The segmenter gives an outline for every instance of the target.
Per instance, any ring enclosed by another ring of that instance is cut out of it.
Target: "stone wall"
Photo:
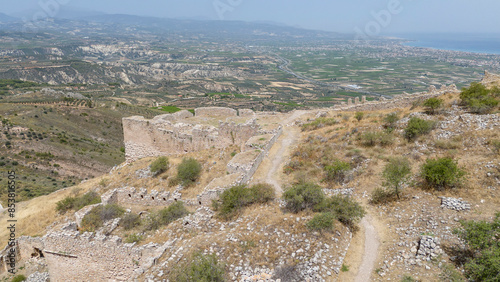
[[[199,108],[195,109],[195,116],[200,117],[224,117],[237,116],[238,114],[237,110],[229,108],[223,107],[201,107],[203,108]]]
[[[481,83],[487,86],[492,85],[500,85],[500,75],[494,74],[487,71],[486,72],[485,70],[483,80],[482,78]]]
[[[242,145],[252,136],[258,132],[259,126],[254,118],[250,118],[244,123],[227,122],[219,121],[218,127],[210,125],[196,124],[188,124],[185,120],[192,116],[190,112],[186,111],[182,111],[174,114],[161,115],[149,120],[139,116],[128,117],[123,119],[125,153],[127,161],[133,161],[145,157],[176,154],[181,153],[194,152],[210,148],[210,147],[223,148],[233,144]],[[216,112],[211,116],[216,116],[224,114],[233,113],[232,116],[236,116],[236,110],[225,108],[202,108],[195,111],[202,116],[208,116],[208,113]]]
[[[33,257],[44,258],[48,267],[51,281],[131,281],[150,267],[163,253],[165,249],[157,244],[149,244],[144,246],[136,247],[134,243],[130,244],[123,244],[120,237],[85,232],[81,234],[75,230],[63,230],[52,232],[40,238],[35,238],[23,236],[18,239],[18,247],[21,260],[27,260]]]
[[[114,189],[107,192],[101,196],[101,200],[103,204],[118,204],[127,208],[129,208],[132,206],[154,206],[161,207],[170,205],[176,201],[181,199],[181,195],[178,191],[170,192],[165,191],[161,192],[154,190],[149,193],[147,191],[145,188],[137,189],[133,187],[123,187],[125,188]]]
[[[460,92],[453,83],[452,85],[448,86],[443,86],[439,89],[432,85],[429,87],[429,91],[420,93],[410,94],[406,94],[394,96],[394,98],[389,100],[382,99],[379,101],[374,101],[362,103],[353,104],[351,99],[349,99],[347,105],[345,104],[337,105],[331,108],[331,109],[339,111],[372,111],[388,109],[397,108],[401,108],[409,106],[414,102],[418,100],[422,100],[427,99],[433,97],[437,97],[447,93],[455,93]]]

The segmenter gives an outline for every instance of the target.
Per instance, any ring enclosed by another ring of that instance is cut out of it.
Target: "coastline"
[[[414,34],[416,35],[408,34],[406,35],[398,35],[399,38],[405,41],[400,44],[407,47],[426,48],[447,51],[454,51],[478,54],[495,55],[500,55],[500,35],[486,35],[482,36],[478,35],[462,35],[458,34],[452,35],[449,34],[445,35],[432,34],[426,35]]]

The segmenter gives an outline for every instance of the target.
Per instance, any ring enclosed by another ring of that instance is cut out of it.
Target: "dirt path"
[[[291,146],[297,142],[300,137],[300,128],[294,125],[294,121],[303,115],[311,112],[303,111],[295,111],[280,123],[283,127],[283,132],[271,149],[269,153],[260,166],[254,177],[254,183],[265,182],[274,186],[278,198],[283,193],[281,177],[282,173],[282,168],[289,154],[290,154]]]
[[[288,151],[291,145],[296,142],[301,133],[295,128],[289,127],[284,131],[282,136],[278,140],[278,142],[274,145],[279,147],[274,156],[272,156],[270,167],[267,174],[265,178],[265,182],[273,185],[278,196],[282,195],[282,187],[281,182],[279,178],[280,173],[279,169],[281,169],[284,163],[285,159],[285,152]]]
[[[363,282],[370,281],[370,278],[374,270],[374,266],[377,259],[379,245],[380,247],[379,237],[376,229],[372,223],[372,219],[369,214],[362,219],[361,224],[364,230],[364,251],[362,261],[355,279],[356,282]]]

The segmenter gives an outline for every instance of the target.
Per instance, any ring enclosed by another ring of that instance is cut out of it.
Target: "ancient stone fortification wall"
[[[487,86],[491,84],[494,85],[500,85],[500,75],[494,74],[487,71],[485,71],[483,79],[481,81],[482,84],[487,85]]]
[[[23,236],[18,239],[17,246],[20,259],[25,261],[33,257],[44,258],[48,266],[51,281],[131,281],[154,264],[155,260],[159,258],[164,252],[165,248],[157,244],[150,244],[138,247],[133,244],[123,244],[120,237],[85,232],[81,234],[74,229],[75,224],[71,223],[61,231],[50,233],[42,237],[36,238]]]
[[[183,152],[193,152],[198,151],[212,147],[221,148],[234,144],[241,145],[249,138],[257,133],[259,126],[254,119],[250,118],[247,122],[240,124],[219,121],[218,127],[208,125],[196,124],[196,125],[185,123],[185,119],[193,116],[187,111],[182,111],[174,114],[161,115],[149,120],[139,116],[128,117],[123,119],[124,139],[127,161],[131,161],[146,157],[153,156],[176,154]],[[221,117],[236,116],[236,110],[227,108],[199,108],[194,111],[202,117]]]
[[[202,107],[204,108],[199,108],[195,109],[195,116],[200,117],[224,117],[237,116],[238,112],[234,109],[222,107]]]
[[[235,155],[231,161],[227,164],[227,171],[232,174],[221,178],[230,178],[230,181],[221,180],[222,185],[215,186],[214,183],[218,183],[220,179],[215,179],[205,188],[204,192],[197,197],[197,201],[203,205],[210,205],[212,201],[218,199],[220,194],[234,185],[245,184],[252,178],[263,160],[269,152],[269,151],[282,133],[283,129],[281,126],[271,132],[266,132],[262,135],[262,138],[266,138],[266,142],[257,149],[250,146],[244,146],[245,151]],[[259,139],[259,134],[255,138]],[[272,138],[268,138],[270,134]]]
[[[448,93],[455,93],[459,91],[453,83],[452,85],[448,86],[442,86],[439,90],[434,86],[430,86],[429,91],[420,93],[410,94],[396,95],[393,99],[387,100],[375,101],[360,103],[358,99],[354,104],[350,98],[347,104],[335,105],[332,109],[340,111],[372,111],[388,109],[395,108],[401,108],[409,106],[415,101],[439,96]],[[361,100],[366,101],[366,99],[364,98]]]
[[[178,191],[170,192],[165,191],[161,192],[154,190],[149,193],[147,191],[145,188],[139,189],[132,187],[123,187],[125,188],[114,189],[107,192],[101,196],[101,200],[103,204],[119,204],[127,208],[131,206],[167,206],[171,204],[176,201],[181,199],[181,195]]]
[[[284,129],[280,126],[273,136],[261,151],[260,153],[254,161],[250,169],[245,173],[243,178],[240,183],[245,183],[249,181],[257,170],[263,160],[267,155],[274,144],[281,135]]]

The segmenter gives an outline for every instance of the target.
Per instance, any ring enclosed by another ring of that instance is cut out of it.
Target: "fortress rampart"
[[[237,110],[226,108],[213,107],[211,108],[199,108],[195,110],[196,115],[194,117],[189,111],[183,111],[173,114],[161,115],[149,120],[139,116],[128,117],[123,119],[124,139],[127,161],[133,161],[145,157],[183,153],[200,151],[211,147],[222,148],[232,145],[243,145],[249,138],[257,133],[259,126],[254,118],[249,114],[248,110],[244,112],[246,117],[244,123],[238,123],[233,120],[229,121],[225,121],[219,120],[223,117],[237,117]],[[190,123],[193,117],[199,118],[196,122]],[[211,123],[218,123],[218,127],[211,125]]]

